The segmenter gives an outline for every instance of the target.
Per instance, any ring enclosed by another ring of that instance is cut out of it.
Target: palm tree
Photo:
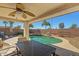
[[[10,28],[14,27],[13,26],[14,22],[10,21],[9,20]]]
[[[42,24],[42,26],[45,26],[45,30],[47,26],[49,26],[48,30],[45,32],[49,32],[47,33],[50,37],[51,36],[50,32],[51,34],[51,24],[45,20],[44,20]]]
[[[30,26],[32,29],[34,27],[31,23]]]
[[[6,29],[8,22],[7,21],[3,21],[3,22],[5,25],[5,29]],[[6,35],[6,31],[4,34]]]
[[[15,22],[9,21],[10,27],[10,32],[13,32],[12,28],[14,23]]]
[[[3,21],[4,25],[5,23],[5,29],[8,23],[7,21]]]
[[[50,29],[51,27],[50,23],[45,20],[44,20],[42,24],[42,26],[45,26],[45,30],[48,25]]]

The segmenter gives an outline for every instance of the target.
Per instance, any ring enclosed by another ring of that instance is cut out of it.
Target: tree
[[[9,22],[10,26],[10,30],[11,34],[13,31],[12,27],[13,27],[14,22],[10,21]]]
[[[15,27],[14,28],[14,34],[17,35],[23,35],[23,32],[20,25],[19,25]]]
[[[71,24],[73,25],[69,28],[77,28],[77,24]]]
[[[51,27],[50,23],[45,20],[44,20],[42,24],[42,26],[45,26],[45,30],[48,25],[51,29]]]
[[[60,29],[64,29],[64,23],[60,23],[59,26]]]
[[[30,26],[32,29],[34,27],[31,23]]]
[[[64,29],[64,23],[60,23],[59,25],[59,29]],[[63,38],[64,33],[63,30],[58,31],[62,34],[60,34]]]
[[[7,21],[3,21],[4,25],[5,23],[5,29],[8,23]]]
[[[15,29],[21,29],[21,26],[19,24],[16,28],[15,26]]]
[[[9,20],[10,28],[14,27],[13,26],[14,22],[10,21]]]
[[[49,27],[47,31],[46,31],[49,36],[51,36],[51,24],[45,20],[44,20],[42,24],[42,26],[45,26],[45,30],[48,25]]]
[[[34,24],[31,24],[29,26],[31,30],[34,26],[32,25]]]
[[[8,22],[7,21],[3,21],[4,25],[5,23],[5,29],[7,26]],[[6,31],[4,34],[6,35]]]

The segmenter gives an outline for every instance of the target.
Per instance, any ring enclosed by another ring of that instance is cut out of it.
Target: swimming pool
[[[62,42],[62,40],[57,38],[44,36],[39,35],[41,36],[32,35],[30,36],[31,40],[33,40],[39,42],[43,44],[49,45],[50,44],[54,44]]]

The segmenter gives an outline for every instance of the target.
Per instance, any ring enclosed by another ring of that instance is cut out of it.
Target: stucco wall
[[[40,30],[36,29],[32,29],[31,31],[30,29],[30,34],[44,34],[51,35],[49,34],[54,35],[56,35],[62,37],[72,37],[79,36],[79,29],[61,29],[63,30],[59,29],[53,29],[49,30],[51,29],[47,30],[41,29]]]

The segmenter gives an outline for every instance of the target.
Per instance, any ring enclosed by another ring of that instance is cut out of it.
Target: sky
[[[59,29],[59,26],[57,26],[61,23],[64,23],[66,29],[67,28],[71,27],[72,24],[77,24],[78,28],[79,26],[79,12],[75,12],[73,13],[68,14],[61,16],[57,17],[48,19],[46,20],[52,25],[50,26],[54,29]],[[41,26],[42,22],[37,22],[33,23],[34,27],[38,29],[41,28],[43,29],[46,28]]]
[[[14,22],[13,25],[13,27],[21,26],[22,29],[23,27],[23,23],[19,22]],[[4,25],[3,20],[0,21],[0,26],[5,26],[5,23]],[[8,21],[7,25],[9,28],[10,25]]]
[[[47,19],[46,18],[47,22],[49,22],[51,25],[52,29],[59,29],[59,26],[57,26],[61,23],[64,23],[66,29],[67,28],[71,27],[72,24],[77,24],[78,28],[79,26],[79,12],[76,12],[68,14],[61,16],[53,18]],[[46,27],[42,26],[41,27],[42,21],[39,22],[37,22],[33,23],[34,28],[32,29],[44,29]],[[17,22],[12,25],[14,26],[12,27],[21,26],[22,29],[23,27],[23,23],[19,22]],[[0,26],[5,26],[3,22],[4,21],[0,21]],[[10,26],[8,22],[7,26]]]

